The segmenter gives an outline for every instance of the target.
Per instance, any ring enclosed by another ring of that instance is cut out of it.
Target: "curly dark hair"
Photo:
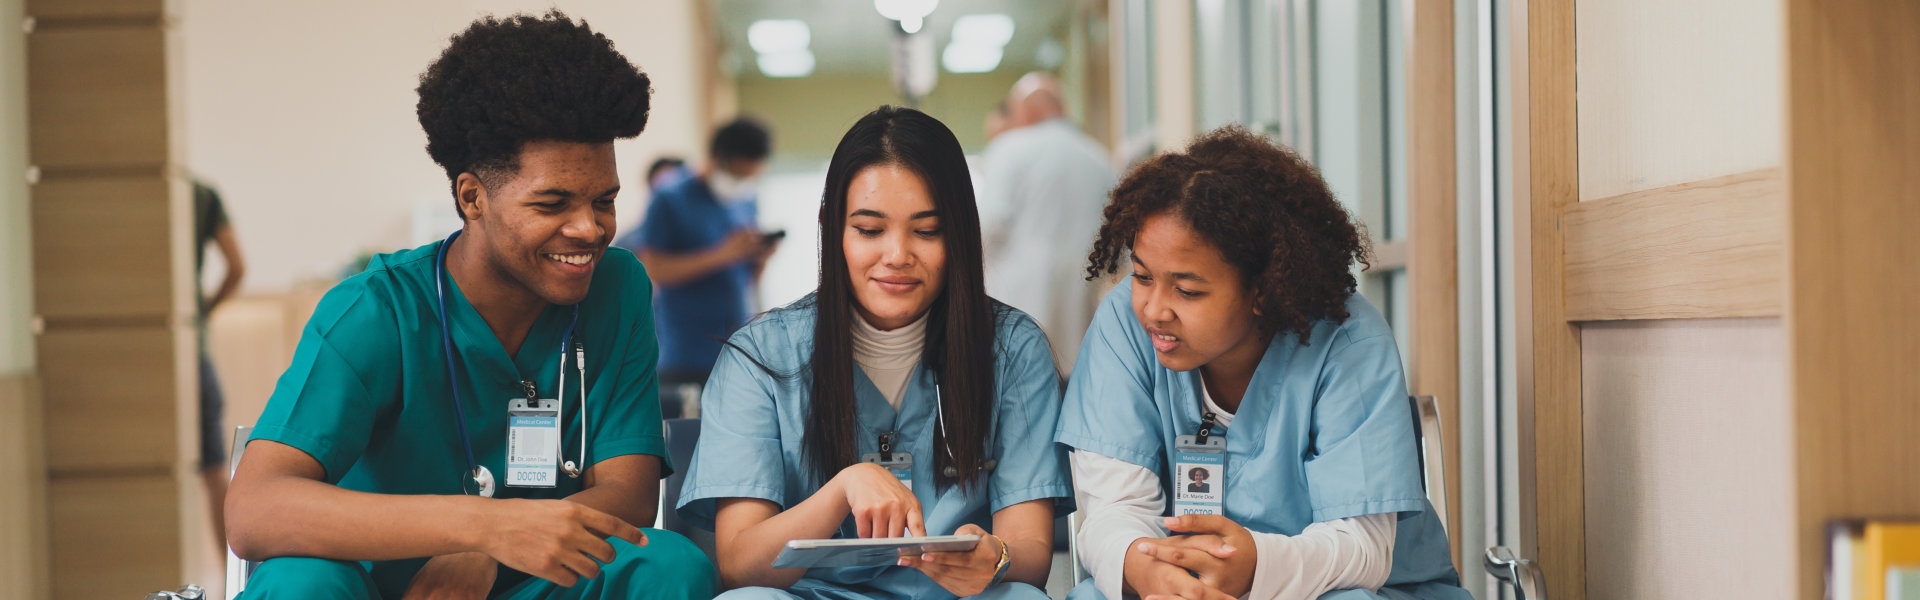
[[[1337,201],[1316,169],[1294,152],[1237,126],[1228,126],[1200,136],[1183,152],[1162,154],[1140,164],[1114,189],[1088,262],[1088,280],[1118,271],[1146,218],[1163,213],[1180,217],[1196,234],[1214,246],[1239,273],[1261,310],[1256,322],[1266,334],[1293,332],[1307,345],[1312,324],[1321,319],[1344,321],[1349,315],[1344,306],[1358,285],[1349,268],[1355,261],[1370,268],[1370,249],[1363,229]]]
[[[636,136],[646,127],[652,90],[648,76],[615,50],[610,40],[555,9],[540,17],[522,14],[503,19],[484,17],[454,37],[438,59],[419,77],[417,116],[427,136],[427,153],[445,170],[451,183],[463,172],[472,172],[490,187],[517,172],[520,149],[527,141],[546,140],[598,144]]]

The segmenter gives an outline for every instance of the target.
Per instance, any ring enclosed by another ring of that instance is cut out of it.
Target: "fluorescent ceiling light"
[[[951,43],[958,44],[1003,47],[1011,41],[1015,28],[1015,23],[1009,15],[996,13],[961,16],[954,22],[951,39]]]
[[[815,59],[811,52],[806,50],[800,50],[778,53],[760,54],[757,58],[757,65],[762,73],[768,77],[781,78],[789,78],[804,77],[812,74],[815,64]]]
[[[982,73],[994,71],[1002,60],[1003,48],[997,46],[951,43],[942,51],[942,65],[948,71],[954,73]]]
[[[874,0],[875,9],[883,16],[892,20],[905,22],[910,19],[923,19],[934,11],[938,4],[938,0]]]
[[[806,50],[810,43],[810,29],[804,21],[785,19],[755,21],[748,27],[748,42],[755,52],[761,54],[774,54],[786,52]]]

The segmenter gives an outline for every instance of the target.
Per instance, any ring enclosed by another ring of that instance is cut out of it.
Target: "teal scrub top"
[[[936,417],[933,376],[923,367],[911,375],[898,412],[856,365],[854,369],[858,452],[877,453],[880,434],[897,432],[897,449],[913,455],[912,489],[921,506],[928,535],[945,535],[970,522],[991,531],[991,514],[1005,507],[1037,499],[1054,499],[1068,509],[1072,493],[1064,450],[1051,440],[1059,416],[1061,385],[1046,338],[1032,318],[1002,304],[996,308],[994,429],[988,455],[999,463],[985,474],[985,485],[936,487],[934,474]],[[823,485],[802,455],[811,381],[810,363],[816,306],[812,296],[769,312],[734,334],[729,341],[774,371],[759,368],[732,347],[722,352],[702,394],[702,430],[678,504],[682,516],[711,530],[719,498],[752,498],[770,501],[787,510],[808,498]],[[950,594],[915,569],[892,566],[812,569],[789,591],[811,597],[840,597],[835,588],[871,598],[952,598]],[[834,537],[851,538],[858,534],[849,517]]]
[[[443,347],[435,283],[435,255],[443,241],[372,258],[365,271],[338,284],[323,297],[305,327],[291,365],[278,382],[250,438],[276,441],[306,452],[324,467],[326,480],[347,489],[384,494],[461,494],[466,461],[456,424],[449,376],[461,377],[465,421],[476,460],[500,481],[495,498],[562,498],[581,490],[581,480],[560,475],[557,488],[525,488],[504,486],[509,399],[523,396],[518,381],[532,380],[542,398],[555,398],[562,337],[572,315],[573,307],[549,306],[537,319],[517,355],[511,358],[450,276],[446,277],[447,308],[458,372],[450,375]],[[660,457],[663,477],[670,472],[657,396],[657,351],[651,305],[651,281],[631,252],[609,247],[596,267],[573,337],[584,344],[588,389],[588,465],[623,455],[646,454]],[[562,462],[579,456],[580,405],[576,366],[569,360],[564,402]],[[383,594],[398,598],[425,558],[367,563]]]
[[[1227,448],[1224,505],[1226,516],[1252,531],[1296,535],[1312,523],[1380,513],[1397,513],[1397,530],[1387,587],[1425,597],[1469,598],[1452,566],[1446,536],[1424,493],[1411,414],[1395,339],[1381,313],[1356,293],[1344,304],[1350,316],[1342,323],[1324,319],[1312,325],[1307,346],[1293,333],[1275,335],[1258,366],[1230,427],[1214,431],[1225,437]],[[1084,340],[1065,395],[1063,414],[1055,439],[1062,444],[1137,465],[1159,474],[1165,498],[1174,498],[1170,475],[1176,437],[1196,434],[1202,419],[1199,371],[1177,372],[1162,366],[1131,308],[1132,285],[1122,284],[1105,297]]]

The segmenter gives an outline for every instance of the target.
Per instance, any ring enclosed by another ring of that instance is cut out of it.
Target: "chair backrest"
[[[714,536],[712,532],[681,518],[675,508],[679,502],[681,489],[690,466],[700,431],[700,418],[677,418],[665,420],[668,451],[676,470],[662,484],[662,498],[659,508],[662,528],[685,536],[711,558],[715,559]]]
[[[1444,531],[1448,522],[1449,510],[1447,502],[1443,434],[1435,396],[1409,396],[1409,404],[1412,414],[1425,489]]]
[[[241,559],[234,554],[229,545],[226,566],[226,597],[231,600],[241,593],[248,578],[259,563]],[[229,468],[229,479],[237,471],[247,442],[250,438],[252,426],[236,426],[230,453]]]

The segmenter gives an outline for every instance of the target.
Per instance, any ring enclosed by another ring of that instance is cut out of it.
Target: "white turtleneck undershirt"
[[[872,325],[856,311],[853,318],[852,341],[853,358],[875,385],[889,404],[898,411],[910,376],[920,361],[923,349],[928,318],[925,314],[912,323],[890,331],[882,331]]]

